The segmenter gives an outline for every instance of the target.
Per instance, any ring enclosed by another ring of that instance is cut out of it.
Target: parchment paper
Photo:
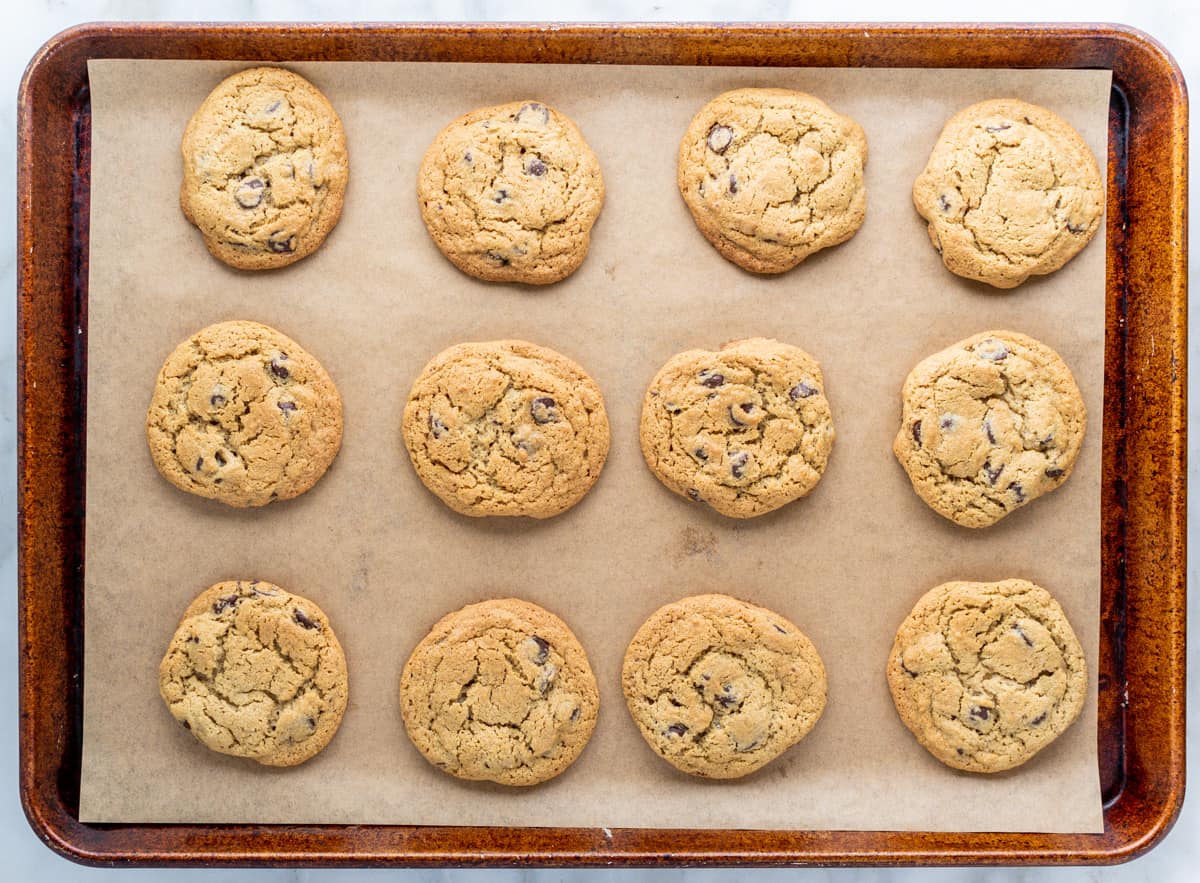
[[[177,206],[182,128],[202,99],[238,62],[91,61],[93,119],[87,456],[85,717],[80,817],[85,821],[364,823],[1093,832],[1103,830],[1095,740],[1105,248],[1103,233],[1061,272],[1002,295],[944,271],[909,197],[945,119],[970,102],[1011,94],[1052,108],[1081,131],[1104,168],[1109,71],[939,71],[328,63],[291,65],[328,95],[347,128],[352,170],[343,219],[317,254],[283,271],[237,273],[211,258]],[[1057,595],[1084,644],[1091,675],[1086,711],[1066,735],[1018,771],[986,777],[955,772],[934,761],[897,720],[883,674],[895,629],[923,592],[948,579],[1031,578]],[[467,519],[454,514],[419,484],[399,438],[402,407],[412,381],[427,359],[454,342],[521,337],[569,354],[593,375],[606,396],[613,434],[612,453],[595,489],[569,513],[545,522]],[[599,725],[580,761],[553,782],[523,790],[460,782],[429,766],[406,739],[397,705],[398,676],[409,651],[441,615],[473,601],[515,594],[562,615],[587,649],[602,692]],[[727,592],[779,611],[810,635],[829,669],[829,706],[810,737],[754,776],[735,782],[700,781],[676,772],[645,747],[625,707],[618,676],[625,647],[639,624],[662,603],[706,590]],[[176,491],[157,475],[147,452],[143,421],[157,370],[174,345],[208,323],[241,317],[264,322],[295,338],[327,367],[345,399],[345,445],[329,473],[301,499],[241,512]],[[1078,467],[1066,486],[985,531],[950,524],[917,498],[891,452],[902,382],[915,362],[961,338],[992,327],[1022,331],[1053,345],[1074,371],[1092,417]],[[867,221],[855,238],[776,278],[757,278],[724,261],[696,230],[675,188],[676,144],[694,112],[721,90],[755,84],[809,90],[864,125],[870,145]],[[729,521],[666,491],[644,466],[637,441],[644,386],[672,353],[757,334],[799,344],[821,360],[838,435],[825,479],[809,497],[757,520]],[[322,755],[294,770],[269,769],[207,751],[170,717],[157,694],[157,665],[185,605],[212,582],[257,576],[314,599],[329,615],[348,655],[352,697],[340,732]],[[483,284],[460,273],[436,251],[420,221],[414,189],[420,157],[443,124],[474,107],[530,97],[550,102],[576,120],[601,161],[608,193],[586,262],[567,282],[543,289]]]

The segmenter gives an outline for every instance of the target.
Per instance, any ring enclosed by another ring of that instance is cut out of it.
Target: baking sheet
[[[1009,94],[1052,108],[1079,129],[1104,168],[1109,71],[863,70],[333,63],[289,64],[324,91],[344,119],[352,174],[342,221],[318,253],[280,272],[238,273],[213,260],[177,208],[180,134],[195,106],[239,62],[90,61],[92,113],[84,732],[80,819],[89,822],[288,822],[971,831],[1101,832],[1103,824],[1095,747],[1100,578],[1100,455],[1105,276],[1104,233],[1060,272],[1001,295],[947,273],[930,245],[908,194],[945,119],[970,102]],[[949,579],[994,579],[1024,576],[1049,588],[1062,603],[1084,646],[1090,670],[1088,702],[1077,724],[1022,769],[986,778],[949,770],[922,750],[896,717],[882,672],[895,628],[926,589]],[[604,390],[613,432],[611,457],[595,489],[572,511],[546,522],[462,519],[427,492],[411,470],[398,431],[410,382],[430,357],[454,342],[521,336],[579,360]],[[564,617],[587,649],[601,689],[600,721],[588,749],[563,776],[530,790],[456,781],[428,765],[405,738],[397,701],[398,676],[409,651],[442,614],[474,601],[515,594]],[[829,707],[808,739],[753,776],[729,783],[697,780],[676,772],[647,749],[625,709],[618,676],[625,646],[639,624],[662,603],[702,591],[723,591],[780,611],[813,639],[829,670]],[[143,420],[157,370],[174,345],[204,325],[237,317],[265,322],[293,337],[324,363],[345,399],[344,447],[329,473],[304,497],[256,511],[238,511],[176,491],[157,475],[146,451]],[[1075,372],[1092,419],[1073,478],[1059,490],[983,532],[955,527],[917,499],[890,451],[904,376],[925,355],[988,327],[1024,331],[1054,346]],[[721,90],[757,84],[809,90],[864,125],[869,141],[867,222],[853,239],[776,278],[755,278],[722,259],[697,232],[674,186],[677,141],[697,108]],[[821,360],[838,436],[825,478],[809,498],[752,521],[729,521],[666,491],[644,466],[636,440],[642,393],[659,366],[675,352],[757,334],[801,345]],[[157,693],[157,663],[187,602],[210,583],[229,578],[263,578],[310,597],[328,613],[347,652],[352,696],[340,733],[320,756],[300,767],[280,771],[208,752],[171,719]],[[569,280],[546,289],[491,285],[461,275],[433,247],[416,211],[415,180],[422,153],[443,124],[476,106],[537,97],[573,117],[600,158],[608,194],[587,261]]]

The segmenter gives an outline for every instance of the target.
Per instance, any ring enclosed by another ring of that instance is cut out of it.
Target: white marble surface
[[[448,0],[406,3],[377,0],[147,0],[19,0],[9,7],[0,36],[0,98],[4,135],[0,142],[0,193],[9,209],[0,213],[0,291],[15,293],[15,106],[18,83],[26,62],[46,39],[67,26],[90,20],[406,20],[719,21],[723,20],[932,21],[1111,21],[1137,26],[1158,38],[1174,53],[1190,83],[1200,83],[1200,11],[1192,4],[1154,0],[1094,0],[1086,5],[1055,0],[1007,0],[1001,5],[935,0],[910,0],[906,4],[876,0],[842,0],[833,8],[783,0],[742,0],[735,4],[705,0],[612,0],[608,2]],[[0,617],[0,716],[0,846],[5,880],[51,881],[158,879],[159,873],[122,870],[88,870],[61,859],[37,841],[23,817],[17,794],[16,624],[14,616]],[[1146,857],[1113,869],[951,869],[933,873],[916,870],[766,870],[755,873],[755,880],[822,879],[913,882],[929,874],[945,881],[1047,880],[1170,883],[1195,880],[1200,852],[1200,811],[1193,796],[1167,839]],[[681,870],[653,872],[520,871],[472,872],[177,870],[168,879],[214,881],[336,881],[356,879],[540,881],[627,880],[644,876],[663,881],[735,881],[743,875],[736,871]],[[15,614],[15,297],[11,294],[0,303],[0,533],[0,583]],[[1200,659],[1200,604],[1189,617],[1193,637],[1188,659],[1193,667]],[[1190,722],[1194,724],[1200,701],[1194,682],[1189,685]],[[1200,359],[1193,345],[1189,378],[1196,391]],[[1191,442],[1191,477],[1200,469],[1196,434]],[[1200,727],[1193,727],[1189,745],[1193,758],[1200,743]],[[1195,517],[1189,519],[1189,539],[1196,543]],[[1189,589],[1195,583],[1196,563],[1189,567]]]

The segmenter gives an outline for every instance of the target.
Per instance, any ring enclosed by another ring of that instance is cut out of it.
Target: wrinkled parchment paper
[[[1105,271],[1103,233],[1062,271],[1001,295],[944,271],[910,202],[910,190],[945,120],[965,104],[1010,95],[1050,107],[1079,129],[1104,167],[1109,71],[836,70],[580,66],[312,63],[291,65],[325,92],[346,124],[352,172],[342,221],[317,254],[282,271],[237,273],[212,258],[178,208],[181,133],[191,113],[221,78],[248,64],[108,60],[90,62],[93,120],[88,389],[85,708],[81,811],[83,821],[364,823],[1093,832],[1103,829],[1096,754],[1096,683],[1100,562],[1100,457]],[[926,589],[949,579],[1031,578],[1057,595],[1084,644],[1092,677],[1086,709],[1072,729],[1023,768],[989,778],[952,771],[931,758],[896,718],[883,673],[895,628]],[[398,432],[408,387],[428,359],[453,342],[522,337],[570,355],[594,376],[606,397],[613,433],[611,457],[595,489],[571,512],[545,522],[460,518],[426,491],[411,469]],[[524,791],[454,780],[426,763],[405,737],[397,702],[398,675],[409,652],[439,616],[473,601],[516,594],[562,615],[586,647],[601,688],[600,724],[580,760],[553,782]],[[810,635],[829,669],[829,706],[810,737],[754,776],[735,782],[700,781],[676,772],[647,749],[626,711],[618,677],[625,647],[639,624],[662,603],[701,591],[724,591],[779,611]],[[210,322],[243,318],[264,322],[295,338],[324,364],[345,398],[345,445],[329,473],[304,497],[241,512],[179,492],[156,475],[143,438],[145,412],[159,365],[177,343]],[[1092,417],[1076,473],[1063,488],[984,531],[958,528],[916,498],[889,448],[899,420],[899,387],[915,362],[961,338],[994,327],[1026,332],[1052,345],[1074,370]],[[695,111],[720,91],[757,84],[808,90],[863,123],[869,140],[867,220],[857,236],[777,278],[755,278],[722,259],[696,230],[675,188],[676,144]],[[801,345],[821,361],[838,434],[826,476],[810,497],[752,521],[727,520],[666,491],[644,466],[637,443],[641,395],[659,366],[676,351],[759,334]],[[348,655],[352,698],[340,732],[323,754],[297,769],[276,770],[206,751],[168,715],[157,693],[157,665],[184,607],[209,584],[235,577],[268,579],[316,601],[329,615]],[[485,284],[461,274],[436,251],[419,218],[414,189],[420,157],[441,126],[473,107],[529,98],[546,101],[574,118],[601,160],[608,196],[583,267],[565,282],[545,289]]]

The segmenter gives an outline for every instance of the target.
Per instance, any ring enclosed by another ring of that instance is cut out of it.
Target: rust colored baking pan
[[[1118,26],[734,25],[529,26],[509,25],[218,25],[123,24],[83,26],[56,36],[32,59],[20,91],[18,177],[20,786],[23,805],[33,828],[51,848],[79,862],[178,865],[452,865],[1105,864],[1128,860],[1155,845],[1170,828],[1182,804],[1185,776],[1186,223],[1187,103],[1181,72],[1167,53],[1144,34]],[[705,65],[1029,68],[1100,68],[1114,71],[1109,120],[1105,406],[1103,439],[1102,620],[1098,741],[1105,824],[1101,834],[1020,834],[363,826],[86,824],[78,820],[82,716],[85,420],[90,116],[87,63],[92,58],[526,62]]]

